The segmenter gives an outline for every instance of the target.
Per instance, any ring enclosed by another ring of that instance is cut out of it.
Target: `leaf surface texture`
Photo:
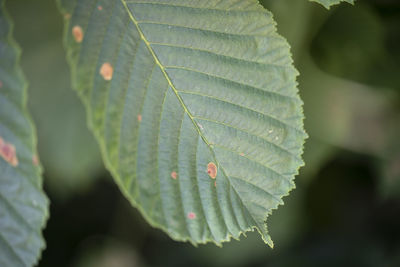
[[[266,243],[273,246],[265,225],[266,216],[282,202],[281,198],[294,187],[293,179],[302,163],[301,156],[304,139],[302,103],[298,95],[296,77],[298,73],[293,66],[288,44],[277,32],[272,15],[254,0],[191,1],[181,0],[122,1],[66,0],[59,2],[65,18],[65,44],[72,71],[73,83],[87,109],[89,125],[100,144],[105,163],[125,195],[143,214],[152,225],[161,228],[176,240],[187,240],[195,244],[211,241],[219,244],[254,228],[258,229]]]

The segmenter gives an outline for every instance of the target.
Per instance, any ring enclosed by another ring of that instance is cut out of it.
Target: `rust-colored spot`
[[[65,13],[64,16],[65,19],[70,19],[71,17],[72,16],[68,13]]]
[[[242,153],[240,153],[240,156],[244,156],[245,155],[242,151]]]
[[[96,8],[100,11],[104,10],[102,9],[104,8],[100,5]]]
[[[40,165],[39,164],[39,159],[37,155],[35,155],[37,154],[33,155],[32,160],[33,164],[36,166]]]
[[[15,168],[18,164],[18,159],[16,153],[15,147],[13,145],[6,142],[0,137],[0,156],[11,165]]]
[[[111,64],[107,62],[105,64],[104,62],[100,69],[100,73],[104,80],[109,81],[112,79],[113,73],[113,68]]]
[[[187,216],[189,219],[195,219],[196,218],[196,214],[193,212],[189,212]]]
[[[217,174],[217,167],[213,162],[209,162],[211,163],[208,163],[207,168],[207,172],[210,177],[214,179],[216,178]]]
[[[216,182],[215,180],[214,184],[215,188],[217,186]]]
[[[81,27],[77,25],[72,28],[72,33],[74,38],[77,43],[81,43],[84,37],[84,35]]]
[[[178,176],[176,172],[174,170],[171,174],[171,176],[173,179],[177,179],[177,175]]]
[[[137,117],[138,122],[141,122],[142,120],[142,116],[140,113]]]

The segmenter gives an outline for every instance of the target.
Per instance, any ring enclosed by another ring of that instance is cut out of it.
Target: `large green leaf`
[[[33,266],[37,261],[41,251],[45,245],[41,232],[48,215],[48,200],[42,190],[41,168],[36,155],[36,139],[31,121],[26,109],[26,84],[21,69],[18,64],[20,52],[11,35],[12,27],[4,6],[4,0],[0,0],[0,266]]]
[[[301,156],[304,139],[302,105],[296,86],[297,72],[293,66],[288,44],[277,32],[272,15],[260,6],[256,0],[196,1],[175,0],[127,1],[64,0],[60,2],[66,20],[65,41],[72,70],[73,84],[87,108],[89,124],[100,144],[104,160],[124,194],[143,214],[151,224],[164,230],[174,239],[190,241],[195,244],[213,241],[218,244],[253,228],[257,228],[266,243],[273,246],[265,225],[266,216],[282,202],[281,198],[294,188],[293,179],[302,163]]]
[[[340,3],[341,2],[346,2],[351,4],[355,4],[354,3],[355,0],[309,0],[315,2],[316,2],[321,4],[328,9],[332,6]]]

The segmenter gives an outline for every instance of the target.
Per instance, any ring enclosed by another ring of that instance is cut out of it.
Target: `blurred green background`
[[[41,160],[45,170],[45,189],[51,200],[51,216],[44,233],[47,245],[38,266],[115,267],[144,266],[400,266],[400,0],[358,0],[356,5],[343,4],[327,10],[317,4],[302,0],[264,0],[263,5],[273,12],[278,24],[278,32],[286,37],[291,45],[296,67],[300,70],[299,87],[306,115],[305,126],[310,138],[306,141],[304,158],[306,163],[296,180],[297,188],[284,200],[285,204],[269,217],[269,229],[275,244],[274,250],[267,247],[256,232],[250,233],[240,241],[233,241],[219,248],[212,244],[197,247],[173,241],[161,231],[150,227],[136,209],[132,208],[119,191],[108,172],[104,169],[96,143],[86,126],[84,109],[70,86],[70,75],[62,44],[63,19],[59,13],[53,0],[8,0],[7,6],[15,21],[14,35],[23,49],[22,66],[29,81],[29,107],[37,127]]]

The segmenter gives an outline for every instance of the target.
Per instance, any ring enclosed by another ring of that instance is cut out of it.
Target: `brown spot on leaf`
[[[4,87],[3,86],[3,84],[1,80],[0,82],[0,88]]]
[[[104,62],[100,69],[100,73],[104,80],[109,81],[112,79],[113,73],[113,68],[111,64],[107,62],[105,64]]]
[[[138,122],[141,122],[142,120],[142,116],[140,113],[137,117]]]
[[[102,9],[104,8],[100,5],[96,8],[100,11],[104,10]]]
[[[215,188],[217,186],[216,182],[215,180],[214,184]]]
[[[36,166],[40,165],[39,164],[39,159],[37,155],[35,155],[37,154],[33,155],[32,160],[33,164]]]
[[[217,167],[213,162],[209,162],[211,163],[208,163],[207,168],[207,172],[210,177],[214,179],[216,178],[217,174]]]
[[[187,216],[189,219],[195,219],[196,218],[196,214],[193,212],[189,212]]]
[[[77,25],[72,28],[72,34],[74,38],[77,43],[81,43],[84,37],[84,35],[81,27]]]
[[[12,166],[15,167],[18,165],[18,159],[16,153],[15,147],[13,145],[6,142],[0,137],[0,156]]]
[[[240,153],[240,156],[244,156],[245,155],[242,151],[242,153]]]
[[[171,176],[173,179],[177,179],[177,175],[178,176],[176,172],[174,170],[171,174]]]

